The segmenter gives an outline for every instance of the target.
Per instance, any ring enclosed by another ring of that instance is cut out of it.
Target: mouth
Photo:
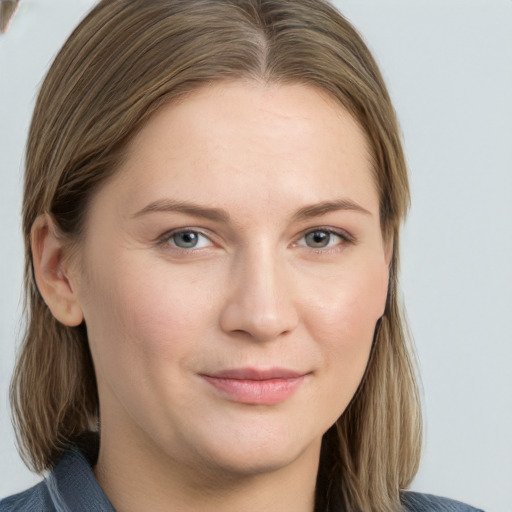
[[[285,401],[292,396],[301,385],[309,374],[282,368],[261,369],[247,368],[225,370],[211,374],[201,374],[200,376],[222,396],[233,402],[254,405],[275,405]]]

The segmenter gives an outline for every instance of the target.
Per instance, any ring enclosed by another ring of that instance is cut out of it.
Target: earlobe
[[[386,309],[389,299],[390,293],[390,287],[393,286],[393,278],[391,274],[392,270],[394,251],[394,238],[392,234],[390,234],[384,237],[384,258],[386,269],[383,286],[384,296],[384,301],[382,313],[382,317],[385,313]]]
[[[56,319],[63,324],[69,326],[76,326],[81,324],[83,320],[83,313],[72,282],[69,275],[69,263],[64,257],[65,240],[59,235],[55,223],[49,214],[43,214],[36,219],[31,230],[31,245],[34,276],[37,286],[42,297]]]
[[[390,266],[393,258],[394,250],[394,238],[393,234],[389,233],[388,235],[385,235],[384,240],[384,254],[386,263],[389,268]]]

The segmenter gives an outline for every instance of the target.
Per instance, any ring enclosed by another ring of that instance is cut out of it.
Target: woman
[[[40,92],[29,136],[24,203],[28,326],[12,385],[12,401],[23,457],[35,471],[52,470],[46,480],[28,492],[0,501],[0,510],[103,510],[314,511],[475,510],[453,501],[405,492],[418,467],[421,444],[421,419],[412,358],[398,301],[397,283],[399,232],[409,201],[407,175],[395,115],[379,70],[361,39],[345,19],[324,1],[113,0],[101,2],[74,32],[54,62]]]

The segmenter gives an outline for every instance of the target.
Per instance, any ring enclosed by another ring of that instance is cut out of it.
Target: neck
[[[309,447],[292,462],[283,467],[253,474],[249,472],[241,475],[232,471],[205,464],[199,470],[177,461],[157,447],[149,445],[147,441],[140,443],[132,438],[128,439],[118,431],[110,437],[107,429],[102,429],[99,457],[95,472],[98,481],[118,512],[133,512],[143,510],[162,512],[207,510],[211,512],[237,512],[241,510],[253,512],[281,512],[288,509],[297,512],[313,512],[316,480],[321,442]]]

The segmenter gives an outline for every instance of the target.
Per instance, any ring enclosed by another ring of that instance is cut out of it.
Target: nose
[[[231,272],[227,298],[220,316],[220,325],[224,332],[231,333],[242,333],[259,342],[274,340],[285,334],[292,332],[297,326],[299,317],[293,299],[293,292],[291,280],[273,254],[261,251],[250,256],[242,257],[235,261]]]

